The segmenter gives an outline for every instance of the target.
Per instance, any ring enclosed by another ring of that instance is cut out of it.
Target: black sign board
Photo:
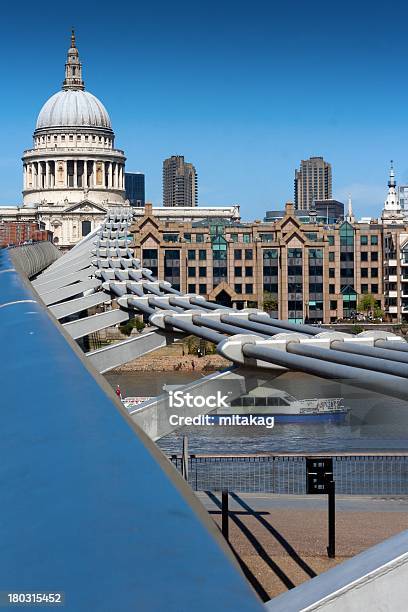
[[[330,489],[330,484],[333,480],[333,459],[326,457],[322,458],[306,457],[306,490],[307,494],[328,494]]]

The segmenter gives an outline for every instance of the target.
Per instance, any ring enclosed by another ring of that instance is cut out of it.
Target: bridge
[[[408,396],[408,344],[401,337],[380,330],[352,335],[274,319],[259,309],[236,310],[210,302],[197,294],[183,294],[167,282],[156,279],[134,254],[132,247],[132,211],[113,208],[101,227],[62,256],[50,242],[0,251],[0,309],[3,351],[3,410],[1,480],[3,487],[2,558],[0,562],[5,589],[27,590],[65,590],[68,610],[88,610],[91,606],[99,610],[155,609],[182,610],[256,610],[262,607],[242,577],[233,558],[189,488],[152,442],[172,431],[167,393],[126,412],[100,374],[191,334],[215,343],[217,352],[235,364],[183,387],[192,395],[207,395],[219,390],[233,399],[259,385],[262,380],[293,370],[334,380],[403,400]],[[332,594],[343,592],[368,609],[373,592],[360,586],[383,575],[381,569],[386,563],[394,580],[407,569],[390,551],[405,548],[406,533],[399,540],[370,554],[366,573],[359,575],[358,557],[333,570],[326,582],[323,575],[307,584],[307,605],[338,610],[345,600]],[[130,320],[140,314],[150,323],[147,332],[96,350],[88,350],[85,340],[90,334]],[[301,610],[296,590],[268,603],[269,609]],[[203,414],[204,408],[185,408],[185,415]],[[100,306],[103,312],[89,315],[88,310]]]

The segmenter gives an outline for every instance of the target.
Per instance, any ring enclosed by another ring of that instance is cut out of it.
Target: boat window
[[[254,399],[256,398],[249,396],[242,398],[242,405],[245,406],[254,406]]]
[[[256,397],[255,400],[255,406],[261,406],[263,407],[268,405],[266,397]]]

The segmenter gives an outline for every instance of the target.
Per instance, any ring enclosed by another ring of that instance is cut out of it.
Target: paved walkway
[[[336,502],[336,559],[329,559],[326,552],[327,540],[327,496],[299,496],[268,494],[230,494],[230,543],[250,581],[265,601],[290,588],[299,584],[395,534],[408,528],[408,498],[361,497],[355,496],[338,496]],[[197,495],[217,523],[221,525],[220,504],[220,494],[206,494],[200,491]]]

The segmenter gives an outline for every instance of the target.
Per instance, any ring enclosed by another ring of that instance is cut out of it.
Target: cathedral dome
[[[36,125],[36,130],[55,127],[82,127],[99,128],[111,130],[112,129],[109,115],[103,104],[95,96],[88,92],[81,89],[63,89],[52,96],[44,105],[39,113]]]

